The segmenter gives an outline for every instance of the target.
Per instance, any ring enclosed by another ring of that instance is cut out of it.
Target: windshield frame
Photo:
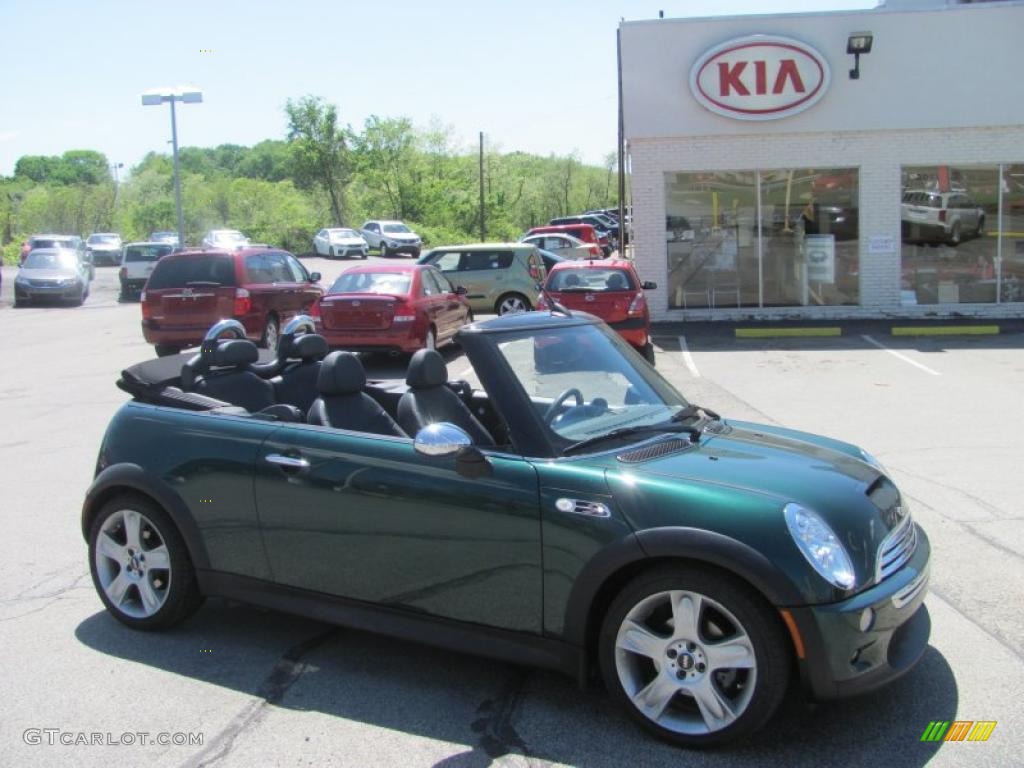
[[[648,431],[595,445],[583,451],[565,453],[567,449],[581,438],[561,436],[547,424],[535,408],[528,392],[500,346],[503,342],[576,328],[590,326],[605,337],[644,381],[665,401],[666,395],[678,399],[678,403],[666,406],[678,412],[691,403],[653,367],[647,366],[640,354],[616,333],[604,324],[584,321],[542,328],[522,329],[466,334],[462,341],[477,374],[493,405],[510,427],[512,441],[519,453],[527,458],[573,460],[622,450],[624,446],[649,440],[658,435],[657,431]],[[679,432],[679,424],[671,422],[671,413],[665,421],[665,435]],[[473,337],[486,339],[487,353],[480,349]],[[622,425],[610,425],[608,432]],[[648,424],[636,424],[642,428]]]

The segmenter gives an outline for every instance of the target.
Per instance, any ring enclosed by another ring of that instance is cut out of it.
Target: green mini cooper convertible
[[[367,380],[358,356],[331,351],[303,317],[285,329],[276,358],[264,359],[233,320],[212,327],[199,354],[146,361],[124,371],[118,385],[132,395],[107,429],[81,517],[95,587],[109,612],[131,628],[161,629],[187,618],[207,595],[221,595],[313,618],[515,662],[561,670],[584,683],[598,677],[641,727],[678,744],[701,746],[735,740],[766,724],[793,682],[818,700],[850,695],[888,683],[915,665],[926,648],[931,625],[924,602],[929,571],[930,544],[882,466],[856,446],[812,434],[729,420],[689,402],[613,332],[593,316],[559,311],[514,314],[465,326],[456,336],[472,366],[472,382],[449,379],[444,359],[432,349],[415,353],[404,380]]]

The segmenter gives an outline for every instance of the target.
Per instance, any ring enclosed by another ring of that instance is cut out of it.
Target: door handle
[[[309,461],[301,457],[296,457],[277,454],[269,454],[264,458],[268,462],[280,466],[286,469],[293,469],[295,470],[308,469],[310,465]]]

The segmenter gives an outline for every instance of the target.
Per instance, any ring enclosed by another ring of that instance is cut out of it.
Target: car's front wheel
[[[89,560],[94,585],[107,610],[122,623],[137,629],[162,629],[176,624],[194,612],[202,602],[191,561],[185,543],[173,522],[163,509],[144,497],[126,493],[113,498],[103,505],[93,521],[89,538]]]
[[[388,249],[385,243],[382,241],[380,245],[380,257],[388,257],[389,255]]]
[[[666,741],[698,747],[733,741],[757,730],[773,715],[784,697],[790,670],[790,655],[780,622],[763,600],[743,583],[722,572],[687,565],[666,566],[643,573],[627,585],[609,607],[600,632],[598,649],[602,675],[609,690],[641,725]]]

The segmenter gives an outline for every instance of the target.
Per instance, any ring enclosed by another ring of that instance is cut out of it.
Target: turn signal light
[[[321,311],[320,300],[317,300],[311,305],[309,314],[313,318],[318,320],[321,316]]]
[[[946,222],[947,218],[947,211],[943,209],[944,210],[940,210],[938,214],[938,218],[940,222]]]
[[[252,303],[249,292],[246,289],[236,288],[233,309],[233,315],[237,317],[246,315],[251,311]]]

